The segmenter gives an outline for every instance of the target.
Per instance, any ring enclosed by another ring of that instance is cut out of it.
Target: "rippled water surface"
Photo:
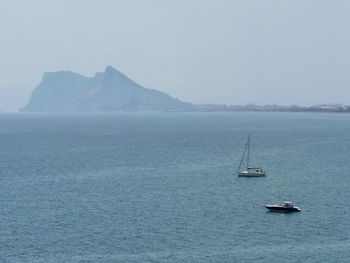
[[[350,254],[350,127],[350,114],[259,113],[126,113],[122,114],[81,114],[69,115],[47,114],[0,114],[0,262],[254,262],[349,262]],[[252,159],[254,164],[263,166],[269,174],[264,178],[237,178],[236,171],[249,132],[252,132]],[[292,200],[303,209],[301,213],[289,214],[267,213],[263,204],[278,202],[283,199]]]

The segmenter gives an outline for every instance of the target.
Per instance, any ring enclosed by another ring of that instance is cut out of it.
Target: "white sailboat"
[[[241,177],[264,177],[266,174],[264,170],[262,168],[258,167],[251,167],[250,164],[250,147],[251,135],[249,132],[248,140],[245,146],[241,161],[240,162],[238,169],[238,176]],[[245,155],[246,157],[246,163],[245,170],[241,170],[243,164],[245,160]]]

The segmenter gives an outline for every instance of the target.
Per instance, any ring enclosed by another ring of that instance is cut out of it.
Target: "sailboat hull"
[[[267,175],[264,173],[259,173],[243,172],[239,172],[238,175],[240,177],[264,177]]]

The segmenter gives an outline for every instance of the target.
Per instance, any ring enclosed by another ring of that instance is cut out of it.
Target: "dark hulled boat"
[[[267,205],[265,205],[265,208],[272,212],[299,212],[302,210],[298,207],[294,206],[295,205],[291,202],[287,201],[283,201],[281,204]]]

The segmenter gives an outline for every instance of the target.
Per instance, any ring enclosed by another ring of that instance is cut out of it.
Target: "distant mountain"
[[[181,101],[172,97],[167,94],[157,90],[145,88],[136,83],[120,72],[112,67],[108,66],[103,73],[101,72],[96,73],[94,77],[89,78],[73,72],[67,71],[44,73],[42,80],[32,93],[28,104],[20,111],[31,112],[86,112],[109,111],[156,111],[187,110],[192,108],[192,104]]]

